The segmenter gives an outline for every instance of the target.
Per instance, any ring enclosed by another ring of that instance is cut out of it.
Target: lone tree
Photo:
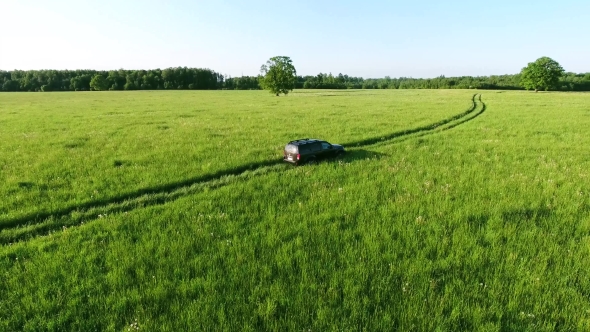
[[[527,64],[529,65],[521,70],[521,84],[526,90],[534,89],[536,92],[541,89],[546,91],[557,86],[560,78],[563,74],[564,70],[558,62],[548,57],[542,57],[533,62]]]
[[[295,66],[294,67],[290,58],[286,56],[276,56],[269,59],[266,64],[262,65],[260,70],[261,72],[260,84],[263,89],[266,89],[278,96],[282,93],[287,95],[289,91],[292,91],[295,86],[296,80],[297,79]]]

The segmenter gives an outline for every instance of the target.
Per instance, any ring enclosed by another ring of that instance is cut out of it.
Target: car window
[[[288,153],[298,153],[298,148],[297,146],[292,144],[288,144],[287,146],[286,144],[285,151]]]
[[[321,145],[318,143],[312,143],[311,145],[310,143],[311,149],[311,151],[314,152],[321,151]]]
[[[326,142],[322,142],[321,145],[322,145],[322,149],[325,150],[330,149],[331,146],[332,145]]]

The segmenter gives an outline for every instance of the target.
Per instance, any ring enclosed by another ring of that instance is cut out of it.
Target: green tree
[[[520,84],[527,90],[533,89],[537,91],[541,89],[547,91],[548,89],[557,87],[559,80],[564,73],[564,69],[554,60],[548,57],[542,57],[533,62],[530,63],[521,70],[521,80]]]
[[[19,85],[18,81],[12,80],[9,79],[4,82],[2,88],[3,91],[12,92],[19,91]]]
[[[127,75],[126,78],[126,82],[124,85],[124,90],[137,90],[137,87],[134,81],[132,76],[131,75]]]
[[[98,91],[105,91],[109,89],[109,83],[107,79],[102,75],[100,74],[96,74],[92,79],[90,82],[90,86],[93,90]]]
[[[269,59],[266,64],[261,66],[261,72],[262,76],[259,81],[262,88],[268,90],[278,96],[282,93],[286,95],[290,91],[292,91],[295,86],[297,78],[296,70],[292,63],[292,61],[289,57],[283,56],[276,56]]]

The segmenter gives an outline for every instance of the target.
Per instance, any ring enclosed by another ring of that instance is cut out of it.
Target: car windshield
[[[286,144],[285,151],[288,153],[297,153],[298,151],[298,150],[297,146],[292,144],[288,144],[287,146]]]

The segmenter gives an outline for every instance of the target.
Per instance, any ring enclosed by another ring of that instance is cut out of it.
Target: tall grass
[[[518,331],[589,330],[590,256],[590,190],[587,128],[590,123],[590,94],[488,92],[483,95],[486,111],[470,121],[425,135],[350,150],[345,159],[302,167],[271,166],[183,188],[158,201],[152,195],[124,206],[63,216],[83,222],[0,247],[0,330],[46,330],[247,330],[449,330]],[[405,98],[414,99],[413,107],[406,103],[404,126],[383,118],[383,134],[430,123],[461,112],[469,107],[470,91],[386,91],[377,96],[354,95],[331,98],[359,105],[379,97],[394,105]],[[414,112],[424,113],[439,98],[457,106],[422,122],[412,120]],[[294,109],[323,102],[325,96],[300,94],[289,100]],[[245,92],[227,98],[263,100],[276,104],[286,101]],[[330,126],[337,143],[359,139],[339,130],[336,124]],[[338,117],[355,118],[360,110],[344,106]],[[357,128],[370,127],[370,115],[360,120]],[[308,111],[312,118],[331,111]],[[269,118],[282,107],[266,110]]]
[[[0,202],[0,225],[4,221],[50,214],[65,207],[105,202],[150,188],[157,188],[244,165],[280,159],[285,142],[299,137],[318,137],[338,142],[345,142],[387,134],[398,130],[430,123],[468,109],[470,92],[465,91],[443,94],[409,91],[392,96],[386,93],[358,91],[312,93],[304,91],[295,93],[286,98],[270,98],[262,92],[207,91],[53,94],[3,94],[0,106],[0,139],[3,143],[0,147],[0,194],[6,198]]]

